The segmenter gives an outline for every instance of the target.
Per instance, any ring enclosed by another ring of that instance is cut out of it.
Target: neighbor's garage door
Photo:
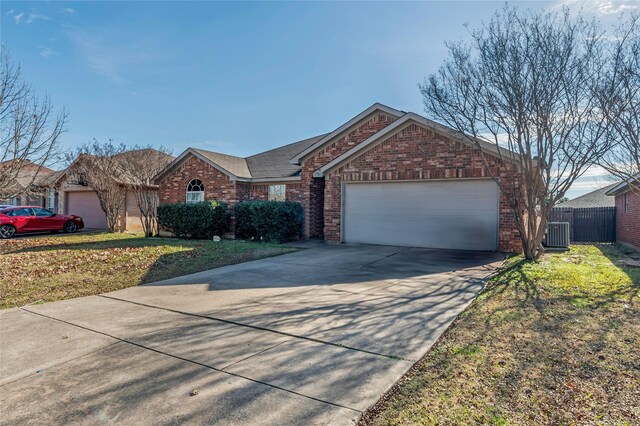
[[[343,229],[345,242],[356,243],[476,250],[496,250],[497,246],[499,191],[497,186],[493,180],[465,180],[460,181],[410,182],[364,183],[346,183],[344,189],[344,198]]]
[[[98,198],[94,191],[82,191],[80,192],[67,192],[66,206],[65,209],[66,213],[80,216],[84,219],[85,228],[101,228],[106,229],[107,227],[106,217],[100,206]]]

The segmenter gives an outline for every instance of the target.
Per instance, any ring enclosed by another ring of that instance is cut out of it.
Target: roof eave
[[[360,121],[377,110],[379,110],[399,118],[405,113],[403,112],[379,103],[375,103],[370,107],[360,113],[321,139],[291,159],[289,163],[293,164],[300,165],[303,159],[337,136],[341,134]]]
[[[465,137],[454,134],[455,131],[425,118],[417,114],[411,112],[405,114],[403,117],[371,136],[369,138],[312,173],[314,177],[322,177],[328,172],[343,164],[359,153],[367,151],[367,147],[379,141],[383,141],[394,134],[409,126],[412,121],[427,128],[430,128],[439,133],[444,133],[453,139],[472,147],[481,149],[482,151],[499,158],[503,158],[502,154],[498,148],[494,150],[487,147],[482,147],[477,143],[472,140]],[[508,160],[516,160],[512,158],[505,158]]]
[[[608,196],[614,196],[626,192],[630,190],[631,182],[630,180],[626,180],[621,182],[617,185],[605,193]],[[640,186],[640,172],[639,174],[634,175],[632,179],[630,179]]]
[[[301,176],[286,176],[288,177],[258,178],[245,178],[239,177],[234,180],[238,182],[252,183],[256,183],[279,182],[294,182],[301,181]]]
[[[170,163],[153,179],[156,184],[159,184],[159,181],[163,178],[172,170],[176,167],[190,154],[210,165],[221,172],[228,176],[232,180],[237,180],[238,176],[230,172],[219,165],[213,161],[199,153],[198,151],[190,147],[177,157]]]

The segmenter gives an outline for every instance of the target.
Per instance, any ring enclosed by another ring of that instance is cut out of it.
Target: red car
[[[54,232],[61,231],[72,233],[84,227],[84,223],[81,217],[73,215],[64,215],[56,214],[44,208],[36,206],[18,206],[14,207],[6,208],[0,210],[0,239],[6,239],[11,238],[17,233],[23,233],[49,231]]]

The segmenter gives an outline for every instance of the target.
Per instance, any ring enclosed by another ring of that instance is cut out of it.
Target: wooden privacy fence
[[[580,243],[611,243],[616,241],[616,211],[614,207],[574,208],[566,207],[556,207],[551,210],[549,218],[549,222],[569,222],[570,241]]]

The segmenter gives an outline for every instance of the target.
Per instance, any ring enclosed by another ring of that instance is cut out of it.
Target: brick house
[[[638,189],[640,182],[640,176],[636,176],[636,182],[630,185],[629,182],[622,182],[607,191],[607,195],[615,197],[616,215],[616,238],[617,242],[622,243],[640,251],[640,192]]]
[[[101,207],[97,192],[87,184],[84,178],[73,171],[72,164],[66,169],[56,173],[48,184],[48,193],[55,193],[55,209],[50,208],[57,213],[78,215],[83,218],[86,229],[107,229],[107,218]],[[141,219],[141,212],[136,201],[134,193],[128,189],[129,182],[124,176],[113,176],[114,180],[122,187],[125,194],[116,230],[120,232],[139,232],[143,230]],[[153,149],[144,149],[141,156],[139,151],[130,151],[118,155],[125,156],[135,153],[136,157],[149,157],[166,164],[174,159],[174,157]],[[158,190],[155,185],[150,185],[148,189],[149,193],[154,193]]]
[[[491,177],[488,167],[498,179],[511,182],[518,178],[515,164],[503,160],[493,144],[482,144],[482,149],[455,131],[416,114],[403,112],[380,104],[374,104],[333,131],[244,158],[189,147],[156,177],[161,203],[169,203],[216,199],[232,205],[247,200],[290,200],[300,202],[305,210],[305,238],[319,237],[332,242],[364,243],[459,249],[493,250],[516,252],[521,250],[520,239],[508,201]]]

